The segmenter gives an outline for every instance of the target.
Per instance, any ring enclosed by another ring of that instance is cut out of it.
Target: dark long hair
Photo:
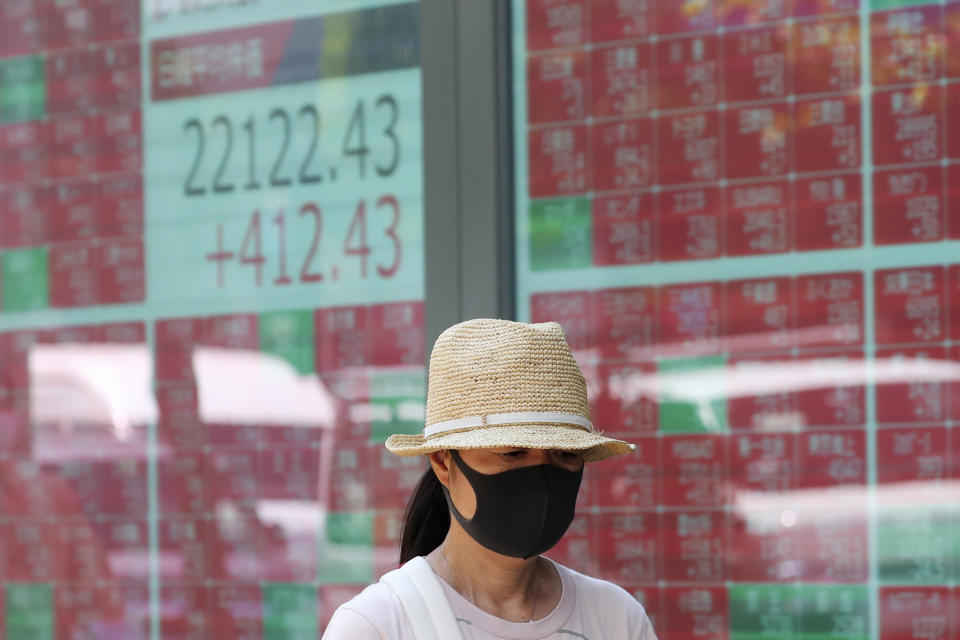
[[[450,527],[450,516],[447,503],[441,485],[432,468],[428,468],[418,483],[407,505],[401,528],[400,563],[404,564],[415,557],[428,554],[442,543]]]

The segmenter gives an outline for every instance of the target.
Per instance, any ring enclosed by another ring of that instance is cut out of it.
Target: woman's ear
[[[442,450],[428,453],[430,464],[440,483],[444,486],[449,488],[449,478],[452,464],[452,458],[448,450]]]

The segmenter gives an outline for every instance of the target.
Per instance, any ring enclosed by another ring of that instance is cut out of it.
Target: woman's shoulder
[[[629,618],[641,619],[646,618],[646,613],[641,603],[629,592],[613,582],[584,574],[558,563],[554,562],[560,574],[566,574],[568,578],[574,585],[578,607],[586,606],[596,611],[607,610],[624,614]]]
[[[589,576],[554,562],[561,573],[563,579],[574,586],[578,623],[587,637],[620,638],[632,640],[656,640],[656,636],[643,606],[636,598],[623,588],[609,581]]]
[[[367,587],[360,593],[337,608],[323,636],[324,640],[356,639],[360,640],[401,639],[411,637],[399,600],[389,587],[380,581]]]
[[[556,562],[552,562],[562,574],[566,573],[571,579],[575,581],[578,596],[587,594],[597,597],[606,597],[627,598],[636,601],[627,591],[618,585],[610,581],[588,575]]]

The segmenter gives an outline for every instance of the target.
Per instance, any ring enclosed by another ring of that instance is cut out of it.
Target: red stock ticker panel
[[[952,319],[960,301],[960,267],[935,265],[876,270],[871,276],[873,300],[865,299],[864,274],[852,272],[707,283],[535,294],[531,299],[532,320],[562,317],[570,340],[589,377],[597,423],[638,443],[638,459],[623,461],[594,479],[590,523],[599,570],[620,582],[647,585],[663,597],[678,583],[703,583],[699,599],[715,591],[732,595],[721,584],[796,582],[865,585],[870,572],[870,526],[866,500],[868,467],[875,464],[878,506],[937,509],[957,503],[950,484],[958,474],[958,439],[945,421],[956,405],[955,383],[944,367],[957,360]],[[719,353],[726,363],[726,416],[731,434],[672,434],[662,415],[672,410],[658,383],[665,358],[695,358]],[[881,637],[912,637],[916,630],[943,628],[943,638],[951,637],[951,587],[883,587],[880,591]],[[796,387],[733,394],[740,368],[770,376],[770,365],[796,367]],[[868,456],[864,315],[873,313],[876,434],[874,460]],[[704,603],[699,625],[722,624],[723,610],[714,618]],[[645,411],[642,399],[628,413],[629,399],[649,396],[659,400]],[[817,374],[814,384],[803,384],[804,370]],[[581,532],[574,540],[583,547],[590,538]]]
[[[534,0],[525,4],[528,197],[533,200],[586,197],[592,213],[581,223],[592,232],[583,236],[592,246],[577,246],[573,262],[602,266],[857,247],[862,245],[861,147],[860,24],[856,2],[811,3],[735,2],[681,4]],[[879,91],[874,94],[874,137],[891,138],[888,146],[878,145],[876,165],[910,146],[922,146],[925,138],[901,143],[891,132],[912,125],[898,120],[906,103],[898,98],[892,121],[880,123],[890,103]],[[540,233],[548,228],[537,202],[531,204],[531,266],[535,271],[557,261],[538,249]],[[877,25],[875,38],[899,47],[901,32]],[[926,148],[909,162],[941,157],[939,148]],[[920,101],[939,104],[935,89]]]
[[[29,311],[47,308],[60,309],[138,303],[145,299],[144,216],[142,177],[144,139],[141,84],[143,61],[140,54],[140,1],[92,0],[64,3],[17,0],[0,6],[0,56],[6,90],[0,123],[0,145],[4,150],[0,165],[0,243],[6,265],[2,311]]]
[[[561,317],[568,341],[582,363],[629,361],[651,361],[662,357],[719,353],[763,353],[795,347],[801,354],[861,347],[864,340],[864,305],[863,274],[858,272],[841,272],[793,277],[775,277],[687,284],[536,293],[530,297],[530,311],[533,322]]]
[[[859,638],[955,638],[956,515],[957,438],[960,278],[950,241],[958,237],[960,130],[951,116],[960,104],[960,3],[837,0],[673,3],[588,0],[531,0],[518,4],[517,76],[525,82],[523,99],[517,101],[519,178],[518,299],[533,321],[560,320],[586,376],[596,424],[639,445],[635,461],[617,463],[591,480],[590,528],[603,575],[628,585],[651,606],[663,638],[825,637],[831,633]]]
[[[879,593],[881,640],[897,640],[920,637],[930,637],[943,638],[951,640],[956,637],[957,625],[958,589],[933,586],[893,586],[881,587]]]
[[[155,329],[159,439],[169,454],[158,461],[158,496],[163,525],[158,539],[162,550],[181,561],[166,566],[163,580],[168,606],[161,619],[171,630],[193,628],[235,633],[260,624],[259,614],[236,618],[238,603],[259,601],[263,581],[307,586],[318,580],[334,583],[363,582],[357,576],[333,573],[332,562],[316,541],[325,534],[318,519],[321,507],[334,519],[369,523],[369,571],[383,573],[395,563],[400,518],[406,499],[423,472],[422,459],[397,459],[382,448],[384,433],[397,425],[372,413],[354,410],[394,401],[396,396],[422,395],[422,375],[410,377],[411,367],[423,367],[423,304],[406,302],[321,309],[291,314],[299,333],[278,352],[272,314],[244,314],[159,320]],[[205,383],[198,368],[204,356],[243,357],[258,367],[279,354],[298,364],[309,363],[308,375],[317,374],[321,391],[336,410],[335,422],[320,428],[278,420],[253,422],[218,417],[214,406],[201,402]],[[264,504],[295,505],[302,521],[285,520],[281,511],[269,518],[260,512]],[[198,616],[187,615],[183,605],[198,601]],[[221,513],[227,504],[236,514],[226,518]],[[338,441],[335,450],[324,445],[331,437]],[[365,535],[362,523],[354,535]]]
[[[539,242],[550,227],[544,202],[583,198],[588,210],[574,222],[589,231],[566,244],[569,265],[605,266],[862,247],[864,215],[872,216],[873,240],[878,246],[933,241],[953,237],[960,225],[950,204],[959,129],[948,118],[960,92],[952,79],[960,75],[960,59],[953,50],[960,41],[955,3],[897,7],[895,2],[869,9],[854,1],[794,2],[639,3],[535,0],[525,4],[527,166],[532,270],[552,268],[559,260]],[[872,171],[872,211],[863,211],[862,187],[864,135],[868,135]],[[870,69],[861,69],[863,40],[870,42]],[[869,79],[873,90],[861,93],[863,79]],[[869,131],[861,119],[869,111]]]
[[[8,598],[6,638],[27,637],[28,631],[11,611],[50,621],[53,637],[68,637],[77,629],[109,624],[133,638],[148,635],[148,512],[146,442],[142,424],[131,424],[125,438],[116,437],[109,408],[90,402],[80,418],[75,414],[62,412],[65,399],[88,400],[83,388],[70,386],[79,379],[71,367],[79,353],[105,360],[116,356],[137,358],[146,353],[146,328],[142,322],[129,322],[0,332],[0,358],[4,363],[0,379],[0,430],[5,442],[0,458],[0,547],[0,575]],[[45,402],[22,405],[16,400],[29,394]],[[23,408],[16,416],[8,412],[10,406]]]

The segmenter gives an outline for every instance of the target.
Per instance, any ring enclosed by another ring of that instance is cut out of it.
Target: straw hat
[[[600,435],[592,425],[584,378],[565,339],[560,325],[554,322],[530,324],[494,319],[475,319],[452,326],[437,339],[430,359],[425,428],[420,435],[394,434],[385,442],[388,451],[401,456],[416,456],[440,450],[503,447],[558,449],[581,451],[587,461],[600,460],[633,450],[633,445]]]

